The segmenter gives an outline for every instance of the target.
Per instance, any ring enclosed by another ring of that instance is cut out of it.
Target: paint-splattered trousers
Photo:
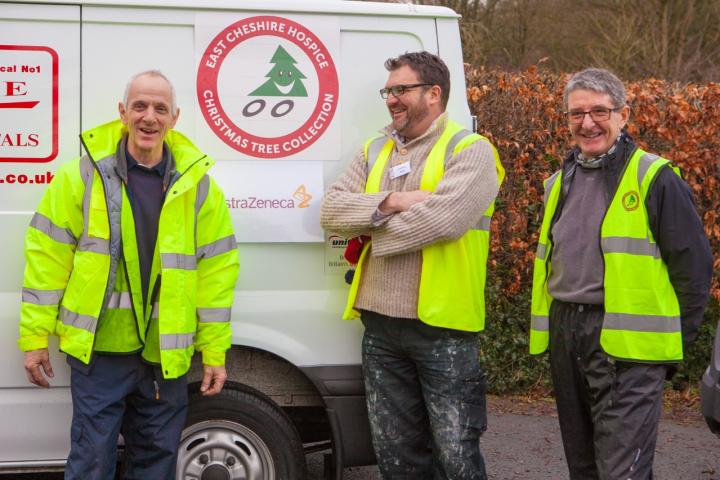
[[[478,362],[478,334],[428,326],[417,320],[387,317],[373,312],[362,311],[362,320],[366,328],[363,340],[363,365],[368,409],[374,448],[382,477],[387,480],[483,480],[487,478],[478,440],[487,427],[485,375]]]
[[[662,395],[667,365],[615,361],[602,351],[599,343],[604,313],[602,306],[592,306],[562,302],[554,300],[550,310],[550,362],[562,437],[571,480],[647,480],[653,478],[652,470],[659,418],[662,410]]]

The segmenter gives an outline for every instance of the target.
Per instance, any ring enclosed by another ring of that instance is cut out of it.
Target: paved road
[[[486,459],[490,480],[568,480],[557,420],[552,415],[522,415],[506,413],[494,413],[489,412],[489,429],[481,440],[482,449]],[[720,480],[720,439],[711,434],[703,423],[684,425],[662,420],[659,430],[658,445],[655,461],[655,480]],[[345,480],[381,480],[376,466],[345,469]],[[309,480],[323,480],[322,456],[318,454],[308,457]],[[62,474],[46,475],[0,475],[0,480],[58,480],[62,478]]]
[[[568,476],[562,447],[557,419],[551,416],[539,416],[489,413],[489,429],[482,438],[481,445],[487,464],[489,480],[567,480]],[[690,425],[683,425],[663,420],[660,425],[655,461],[655,480],[720,480],[720,439],[710,433],[704,423],[694,423]],[[375,467],[345,469],[345,480],[380,480],[380,476]],[[321,464],[311,457],[309,464],[310,480],[322,480]]]

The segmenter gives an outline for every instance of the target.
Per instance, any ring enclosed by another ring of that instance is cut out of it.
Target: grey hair
[[[163,73],[158,70],[147,70],[133,75],[129,80],[126,86],[123,98],[123,104],[126,110],[128,109],[129,91],[134,81],[143,76],[150,76],[159,77],[165,80],[170,87],[171,97],[171,113],[174,117],[177,113],[177,108],[175,88],[172,83]]]
[[[563,96],[564,105],[567,110],[568,104],[568,97],[571,92],[577,90],[588,90],[609,95],[614,106],[616,108],[626,105],[626,91],[624,86],[620,79],[611,72],[605,69],[593,68],[588,68],[572,75],[564,89]]]

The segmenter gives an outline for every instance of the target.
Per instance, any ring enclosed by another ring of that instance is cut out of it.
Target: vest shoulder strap
[[[455,133],[450,139],[447,144],[445,154],[445,161],[449,160],[452,156],[456,154],[456,148],[460,147],[460,142],[469,137],[469,141],[463,143],[463,147],[473,143],[481,138],[479,135],[474,134],[470,131],[466,129],[462,129]]]
[[[365,143],[364,147],[364,151],[365,157],[367,164],[367,169],[368,173],[371,171],[381,152],[386,143],[392,141],[384,136],[379,136],[370,139]]]
[[[638,149],[635,155],[638,155],[637,181],[641,190],[642,198],[646,198],[656,176],[663,167],[669,166],[674,173],[682,177],[679,169],[673,165],[669,160],[654,154]]]

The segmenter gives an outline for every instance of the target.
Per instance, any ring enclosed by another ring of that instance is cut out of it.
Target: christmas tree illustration
[[[251,96],[283,96],[306,97],[308,93],[301,80],[307,77],[294,65],[298,62],[281,46],[278,46],[270,61],[275,66],[264,76],[269,79],[249,95]]]

